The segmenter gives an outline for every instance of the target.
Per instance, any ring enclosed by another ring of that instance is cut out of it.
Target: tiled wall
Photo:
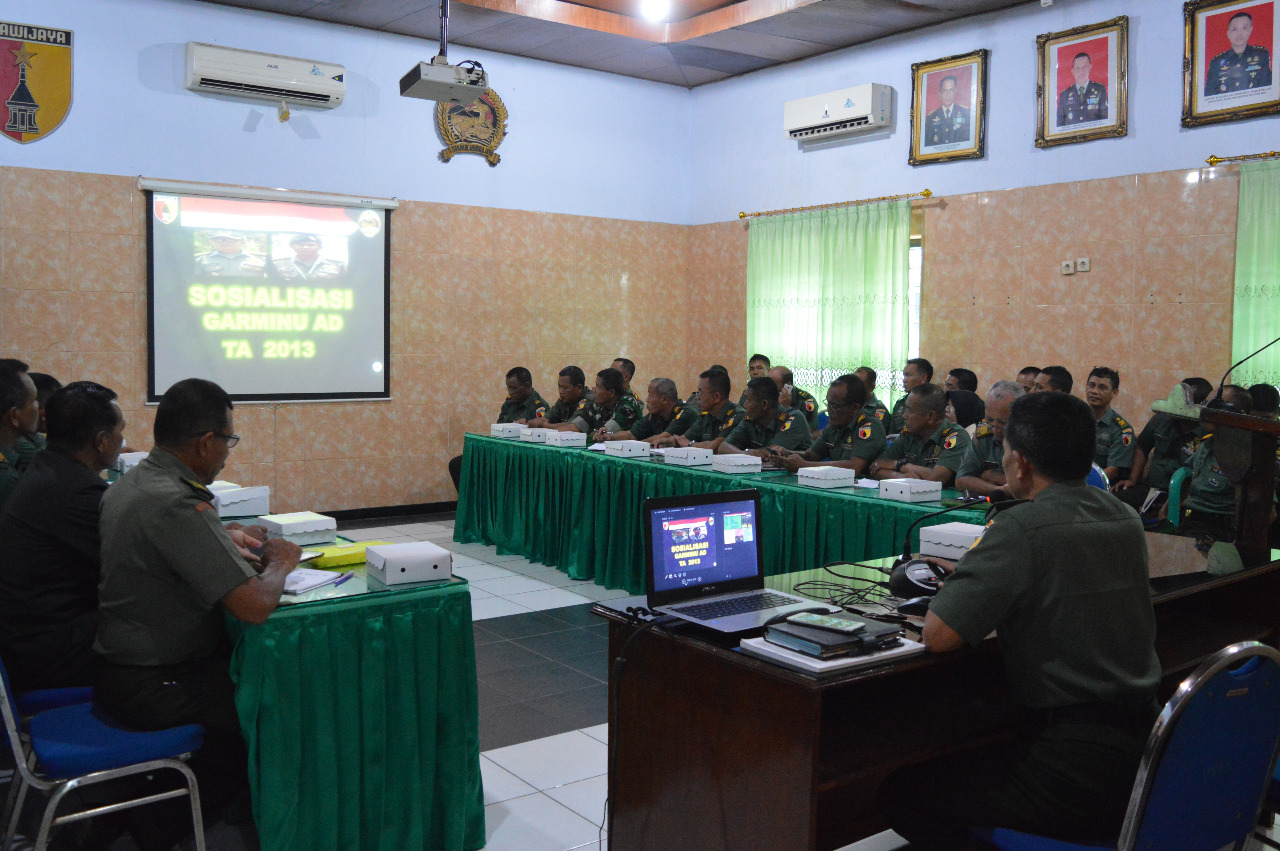
[[[456,497],[444,469],[468,429],[486,429],[502,399],[503,374],[511,365],[527,365],[540,392],[552,400],[559,367],[575,362],[591,375],[621,353],[638,362],[637,391],[650,376],[671,376],[685,395],[695,387],[697,374],[713,361],[728,365],[737,388],[745,359],[746,228],[739,221],[690,227],[408,201],[392,217],[392,402],[239,407],[235,430],[246,438],[232,453],[225,479],[272,486],[275,509],[340,509],[446,501]],[[955,365],[975,369],[983,387],[1028,365],[1066,364],[1081,387],[1092,365],[1111,365],[1123,376],[1116,408],[1141,427],[1153,402],[1186,374],[1218,378],[1229,363],[1238,172],[1220,167],[930,199],[917,216],[925,237],[921,348],[942,374]],[[125,177],[0,168],[0,349],[66,381],[89,377],[120,391],[132,447],[149,448],[151,409],[145,407],[145,268],[142,196]],[[1089,256],[1091,272],[1063,277],[1060,261]]]
[[[1238,169],[1221,168],[1166,172],[933,199],[924,205],[924,258],[921,319],[922,354],[934,364],[939,381],[951,367],[966,366],[978,373],[982,392],[995,380],[1014,377],[1022,366],[1064,364],[1074,375],[1078,396],[1093,366],[1108,366],[1120,371],[1121,387],[1113,406],[1139,428],[1150,417],[1150,406],[1183,377],[1199,374],[1215,384],[1230,365],[1234,256],[1239,180]],[[1060,261],[1085,257],[1091,260],[1090,272],[1062,276]]]
[[[738,223],[692,227],[469,207],[408,201],[392,216],[392,402],[238,406],[234,426],[243,437],[222,477],[245,484],[272,486],[274,510],[332,510],[453,500],[456,496],[446,473],[447,459],[461,450],[463,431],[487,429],[503,399],[503,375],[514,364],[531,368],[537,390],[554,402],[557,371],[568,362],[580,365],[591,376],[620,354],[636,360],[638,393],[650,376],[672,376],[683,394],[693,390],[697,374],[713,361],[739,366],[744,360],[746,230]],[[95,379],[120,392],[131,447],[149,449],[152,409],[145,407],[146,334],[144,203],[131,178],[0,167],[0,356],[16,356],[62,380]]]

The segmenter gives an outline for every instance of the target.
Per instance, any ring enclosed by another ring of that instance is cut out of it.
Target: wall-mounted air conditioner
[[[893,116],[893,91],[890,86],[881,84],[864,84],[842,90],[786,102],[784,106],[784,129],[792,139],[807,141],[870,132],[887,128],[891,125]]]
[[[230,48],[204,43],[188,42],[186,52],[186,88],[197,92],[212,92],[270,101],[330,108],[340,105],[345,97],[345,68],[341,65],[311,60]]]

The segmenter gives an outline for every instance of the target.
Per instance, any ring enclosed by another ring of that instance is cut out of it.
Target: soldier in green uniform
[[[48,399],[62,384],[54,377],[44,373],[30,372],[29,375],[37,390],[38,422],[36,434],[20,438],[16,447],[19,455],[17,467],[23,473],[31,464],[37,454],[47,448],[45,418],[45,405]]]
[[[1090,372],[1085,389],[1086,400],[1097,421],[1097,444],[1094,463],[1103,468],[1110,482],[1118,482],[1129,477],[1136,446],[1134,429],[1126,420],[1110,407],[1119,386],[1119,376],[1117,371],[1106,367],[1096,367]]]
[[[742,409],[730,400],[731,380],[726,370],[713,367],[700,374],[697,401],[700,414],[682,435],[670,434],[660,436],[653,444],[658,447],[687,446],[716,449],[742,416]]]
[[[769,457],[772,447],[788,450],[804,451],[812,445],[812,437],[804,419],[797,411],[780,409],[778,388],[774,381],[767,377],[749,380],[747,388],[747,403],[743,415],[716,449],[719,454],[737,454],[745,452],[762,457]]]
[[[1058,365],[1043,368],[1034,380],[1030,392],[1044,392],[1055,391],[1069,394],[1073,386],[1073,376],[1065,367]]]
[[[233,433],[232,400],[216,383],[189,378],[167,389],[155,414],[154,447],[147,458],[107,490],[101,501],[101,574],[97,635],[93,646],[99,663],[94,682],[94,701],[115,719],[133,729],[156,730],[196,722],[204,727],[204,744],[189,762],[199,784],[201,803],[212,822],[227,803],[248,789],[247,752],[235,707],[226,614],[250,624],[262,624],[279,603],[287,575],[296,567],[301,551],[297,545],[280,538],[267,541],[256,565],[246,560],[242,547],[259,543],[223,527],[207,485],[214,481],[239,438]],[[178,834],[153,847],[169,847],[191,834],[190,810],[178,800],[172,825]],[[157,806],[154,818],[166,810]]]
[[[905,419],[903,413],[906,403],[908,394],[917,387],[932,381],[934,371],[930,362],[923,358],[914,358],[907,361],[903,369],[904,396],[898,399],[893,408],[886,429],[887,435],[898,435],[905,427]]]
[[[679,397],[677,387],[674,381],[668,378],[655,378],[648,384],[646,407],[647,414],[628,429],[619,431],[608,436],[608,440],[641,440],[653,444],[661,435],[683,433],[696,415],[685,415],[686,407]]]
[[[1240,12],[1232,16],[1228,24],[1227,35],[1231,48],[1213,57],[1207,65],[1204,92],[1206,97],[1244,90],[1270,87],[1272,79],[1269,51],[1265,48],[1248,44],[1253,28],[1253,17],[1247,12]]]
[[[528,369],[523,367],[514,367],[507,372],[505,379],[508,396],[500,408],[497,423],[516,423],[527,424],[529,420],[545,417],[549,410],[549,405],[532,386],[532,377]]]
[[[594,401],[594,394],[585,388],[585,376],[581,368],[575,365],[570,365],[559,370],[557,383],[558,400],[550,406],[545,416],[531,419],[526,424],[532,428],[545,428],[567,423],[584,399],[589,402]]]
[[[1148,488],[1167,491],[1174,472],[1192,457],[1199,442],[1209,432],[1198,421],[1180,418],[1157,412],[1148,421],[1136,439],[1134,456],[1128,478],[1115,483],[1112,490],[1130,505],[1140,508],[1147,496]],[[1192,404],[1202,405],[1213,388],[1205,378],[1189,377],[1180,382],[1190,391]]]
[[[755,378],[767,376],[771,365],[770,359],[765,355],[757,353],[752,355],[748,363],[748,381]],[[747,392],[744,385],[744,389],[738,402],[739,407],[745,406]]]
[[[1027,366],[1020,370],[1015,380],[1021,386],[1028,392],[1032,392],[1035,379],[1040,373],[1040,368],[1033,366]]]
[[[15,359],[0,359],[0,510],[20,478],[18,443],[24,437],[29,438],[37,433],[39,415],[36,388],[28,372],[27,364]]]
[[[769,368],[768,375],[779,388],[780,398],[779,405],[784,408],[789,408],[798,412],[804,417],[810,430],[816,429],[819,407],[817,401],[813,395],[800,388],[794,387],[794,378],[790,369],[784,366]]]
[[[611,367],[600,371],[597,375],[594,388],[594,401],[588,402],[584,399],[571,419],[561,430],[570,430],[586,433],[596,442],[607,440],[610,434],[630,428],[641,418],[642,409],[632,396],[624,395],[625,382],[623,372]]]
[[[612,362],[611,367],[618,370],[623,374],[624,380],[624,387],[623,396],[632,399],[638,408],[643,412],[643,404],[639,398],[634,392],[631,386],[631,382],[634,376],[636,368],[634,362],[627,358],[619,357]]]
[[[862,407],[867,415],[876,419],[882,427],[886,426],[890,419],[890,415],[888,407],[874,395],[877,381],[877,372],[869,366],[861,366],[852,373],[863,382],[866,392],[866,400]]]
[[[1057,127],[1065,127],[1077,124],[1108,119],[1109,114],[1107,90],[1103,84],[1091,80],[1091,56],[1086,52],[1080,52],[1073,59],[1072,66],[1073,84],[1059,94],[1057,113]]]
[[[243,234],[233,231],[222,230],[214,233],[210,238],[210,243],[215,250],[196,255],[194,259],[195,271],[198,276],[219,277],[264,277],[266,266],[266,256],[251,253],[244,251],[245,239]]]
[[[855,374],[846,374],[834,380],[827,390],[826,405],[829,416],[829,424],[805,452],[775,452],[773,457],[779,465],[793,473],[801,467],[816,466],[835,466],[851,468],[859,475],[863,474],[872,460],[885,450],[887,444],[883,427],[880,422],[868,409],[866,383]]]
[[[986,496],[1004,487],[1007,482],[1003,467],[1005,430],[1012,404],[1027,393],[1022,386],[1012,381],[999,381],[993,385],[985,400],[985,418],[977,427],[971,444],[956,472],[956,488],[969,494],[977,496]]]
[[[1066,394],[1025,395],[1013,404],[1006,430],[1004,463],[1010,494],[1026,501],[996,515],[981,540],[960,559],[928,608],[921,639],[932,653],[979,645],[995,632],[1011,696],[1027,716],[1018,737],[952,753],[899,770],[882,784],[877,807],[889,826],[921,851],[964,851],[989,847],[970,838],[967,825],[1007,828],[1074,843],[1090,843],[1118,835],[1157,708],[1156,693],[1162,673],[1154,645],[1156,624],[1148,581],[1148,554],[1142,525],[1133,509],[1085,482],[1095,447],[1095,422],[1084,402]],[[947,570],[951,563],[929,559]]]
[[[526,424],[531,420],[537,420],[545,417],[549,409],[548,405],[532,386],[532,377],[528,369],[523,367],[515,367],[506,372],[505,384],[508,395],[501,406],[496,423],[519,423]],[[452,457],[448,463],[449,473],[456,489],[459,487],[463,455]]]
[[[1179,535],[1194,537],[1204,536],[1216,541],[1232,542],[1235,538],[1236,488],[1221,469],[1214,452],[1214,435],[1209,434],[1200,441],[1194,453],[1184,466],[1191,471],[1190,478],[1185,481],[1182,488],[1182,499],[1179,508],[1182,515],[1177,531]],[[1226,385],[1223,389],[1223,399],[1239,408],[1242,413],[1252,413],[1252,398],[1247,389],[1236,385]]]
[[[273,270],[276,275],[290,281],[333,280],[346,276],[347,268],[346,263],[330,258],[323,258],[319,256],[322,246],[320,238],[313,234],[298,234],[291,238],[289,243],[295,257],[273,260]]]
[[[941,482],[944,488],[950,487],[972,441],[964,429],[945,420],[946,394],[941,387],[931,384],[921,384],[909,393],[902,413],[906,424],[902,433],[870,466],[869,475],[876,479],[915,478]]]

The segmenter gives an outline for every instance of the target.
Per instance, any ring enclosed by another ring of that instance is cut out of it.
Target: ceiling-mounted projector
[[[400,81],[400,94],[404,96],[442,102],[451,102],[466,106],[470,105],[488,89],[487,75],[479,63],[468,60],[451,67],[447,62],[449,0],[440,0],[440,30],[439,53],[429,63],[422,62],[403,76]]]
[[[479,64],[470,60],[451,66],[443,55],[437,55],[430,63],[421,62],[400,79],[400,94],[404,96],[436,101],[445,101],[468,105],[477,99],[488,89],[487,74]]]

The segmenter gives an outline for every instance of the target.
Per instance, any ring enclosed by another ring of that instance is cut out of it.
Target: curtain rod
[[[804,207],[748,213],[744,212],[739,212],[739,218],[743,219],[828,209],[850,206],[854,206],[880,202],[899,200],[916,197],[928,198],[932,196],[931,190],[927,189],[919,192],[859,200],[834,203]]]
[[[1267,159],[1280,157],[1280,151],[1269,152],[1246,155],[1222,157],[1212,155],[1205,161],[1211,166],[1216,166],[1221,163],[1226,162],[1241,162],[1245,161]]]

